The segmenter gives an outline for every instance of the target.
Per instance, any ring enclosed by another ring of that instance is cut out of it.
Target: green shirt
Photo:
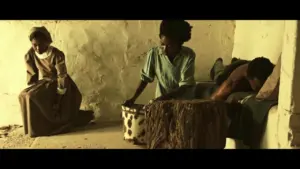
[[[147,57],[145,65],[141,73],[141,80],[149,83],[153,82],[156,76],[158,82],[156,89],[156,95],[155,93],[156,98],[169,93],[183,85],[195,85],[194,75],[195,69],[195,54],[193,50],[187,47],[183,47],[179,53],[174,59],[172,64],[168,57],[165,53],[163,45],[158,47],[155,47],[150,49],[147,54]],[[178,98],[185,99],[194,99],[194,87],[188,89],[186,93],[182,96],[178,96]]]

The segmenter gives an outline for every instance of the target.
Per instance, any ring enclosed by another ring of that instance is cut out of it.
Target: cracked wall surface
[[[300,31],[300,26],[299,21],[295,20],[286,21],[285,27],[284,42],[282,56],[281,77],[280,81],[281,85],[280,88],[278,114],[279,114],[278,127],[278,132],[279,144],[280,148],[285,148],[300,147],[300,125],[299,127],[300,120],[299,115],[300,111],[299,107],[300,103],[300,93],[299,89],[300,81],[299,77],[300,69],[299,65],[300,63],[300,54],[299,50],[300,44],[300,39],[299,35]]]
[[[28,39],[28,33],[31,27],[44,25],[50,30],[54,42],[53,45],[62,50],[66,54],[68,72],[78,86],[83,95],[83,99],[82,108],[94,110],[98,118],[106,120],[120,120],[120,105],[124,100],[132,95],[139,79],[139,72],[144,63],[146,51],[159,43],[158,35],[159,25],[160,21],[110,21],[105,21],[0,21],[0,76],[1,80],[0,95],[0,125],[12,123],[17,124],[21,123],[21,118],[19,105],[17,97],[20,91],[26,87],[25,82],[25,74],[24,56],[30,47],[30,43]],[[216,58],[223,57],[225,62],[229,62],[232,53],[235,25],[235,21],[212,21],[206,20],[204,21],[189,21],[193,27],[192,36],[192,40],[185,44],[195,50],[197,56],[196,61],[196,80],[208,80],[209,70]],[[140,103],[147,103],[154,95],[155,84],[151,84],[141,96],[137,102]]]

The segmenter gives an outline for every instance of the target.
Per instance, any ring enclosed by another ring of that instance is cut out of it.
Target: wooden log
[[[192,101],[163,101],[154,103],[145,107],[146,115],[146,140],[148,149],[221,149],[225,148],[229,120],[227,114],[231,107],[228,103],[219,101],[201,100],[194,100]]]

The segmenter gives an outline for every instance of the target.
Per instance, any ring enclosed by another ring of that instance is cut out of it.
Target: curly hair
[[[161,37],[163,35],[173,40],[177,41],[182,44],[185,42],[188,42],[191,38],[191,32],[192,26],[187,22],[183,20],[163,20],[160,25],[160,32],[159,36]]]
[[[272,62],[268,59],[263,57],[259,57],[254,59],[248,64],[247,76],[249,79],[253,79],[256,78],[261,81],[264,82],[265,82],[268,77],[269,77],[272,72],[275,65],[271,63]]]

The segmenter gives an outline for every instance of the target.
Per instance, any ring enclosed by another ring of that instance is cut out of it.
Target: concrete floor
[[[144,147],[133,145],[123,140],[123,131],[121,125],[106,125],[102,124],[102,125],[97,124],[92,126],[88,126],[84,128],[78,129],[76,131],[66,134],[59,135],[46,137],[30,138],[23,134],[23,128],[19,128],[11,132],[10,132],[8,136],[4,138],[0,138],[0,148],[5,149],[9,148],[24,149],[141,149]]]

